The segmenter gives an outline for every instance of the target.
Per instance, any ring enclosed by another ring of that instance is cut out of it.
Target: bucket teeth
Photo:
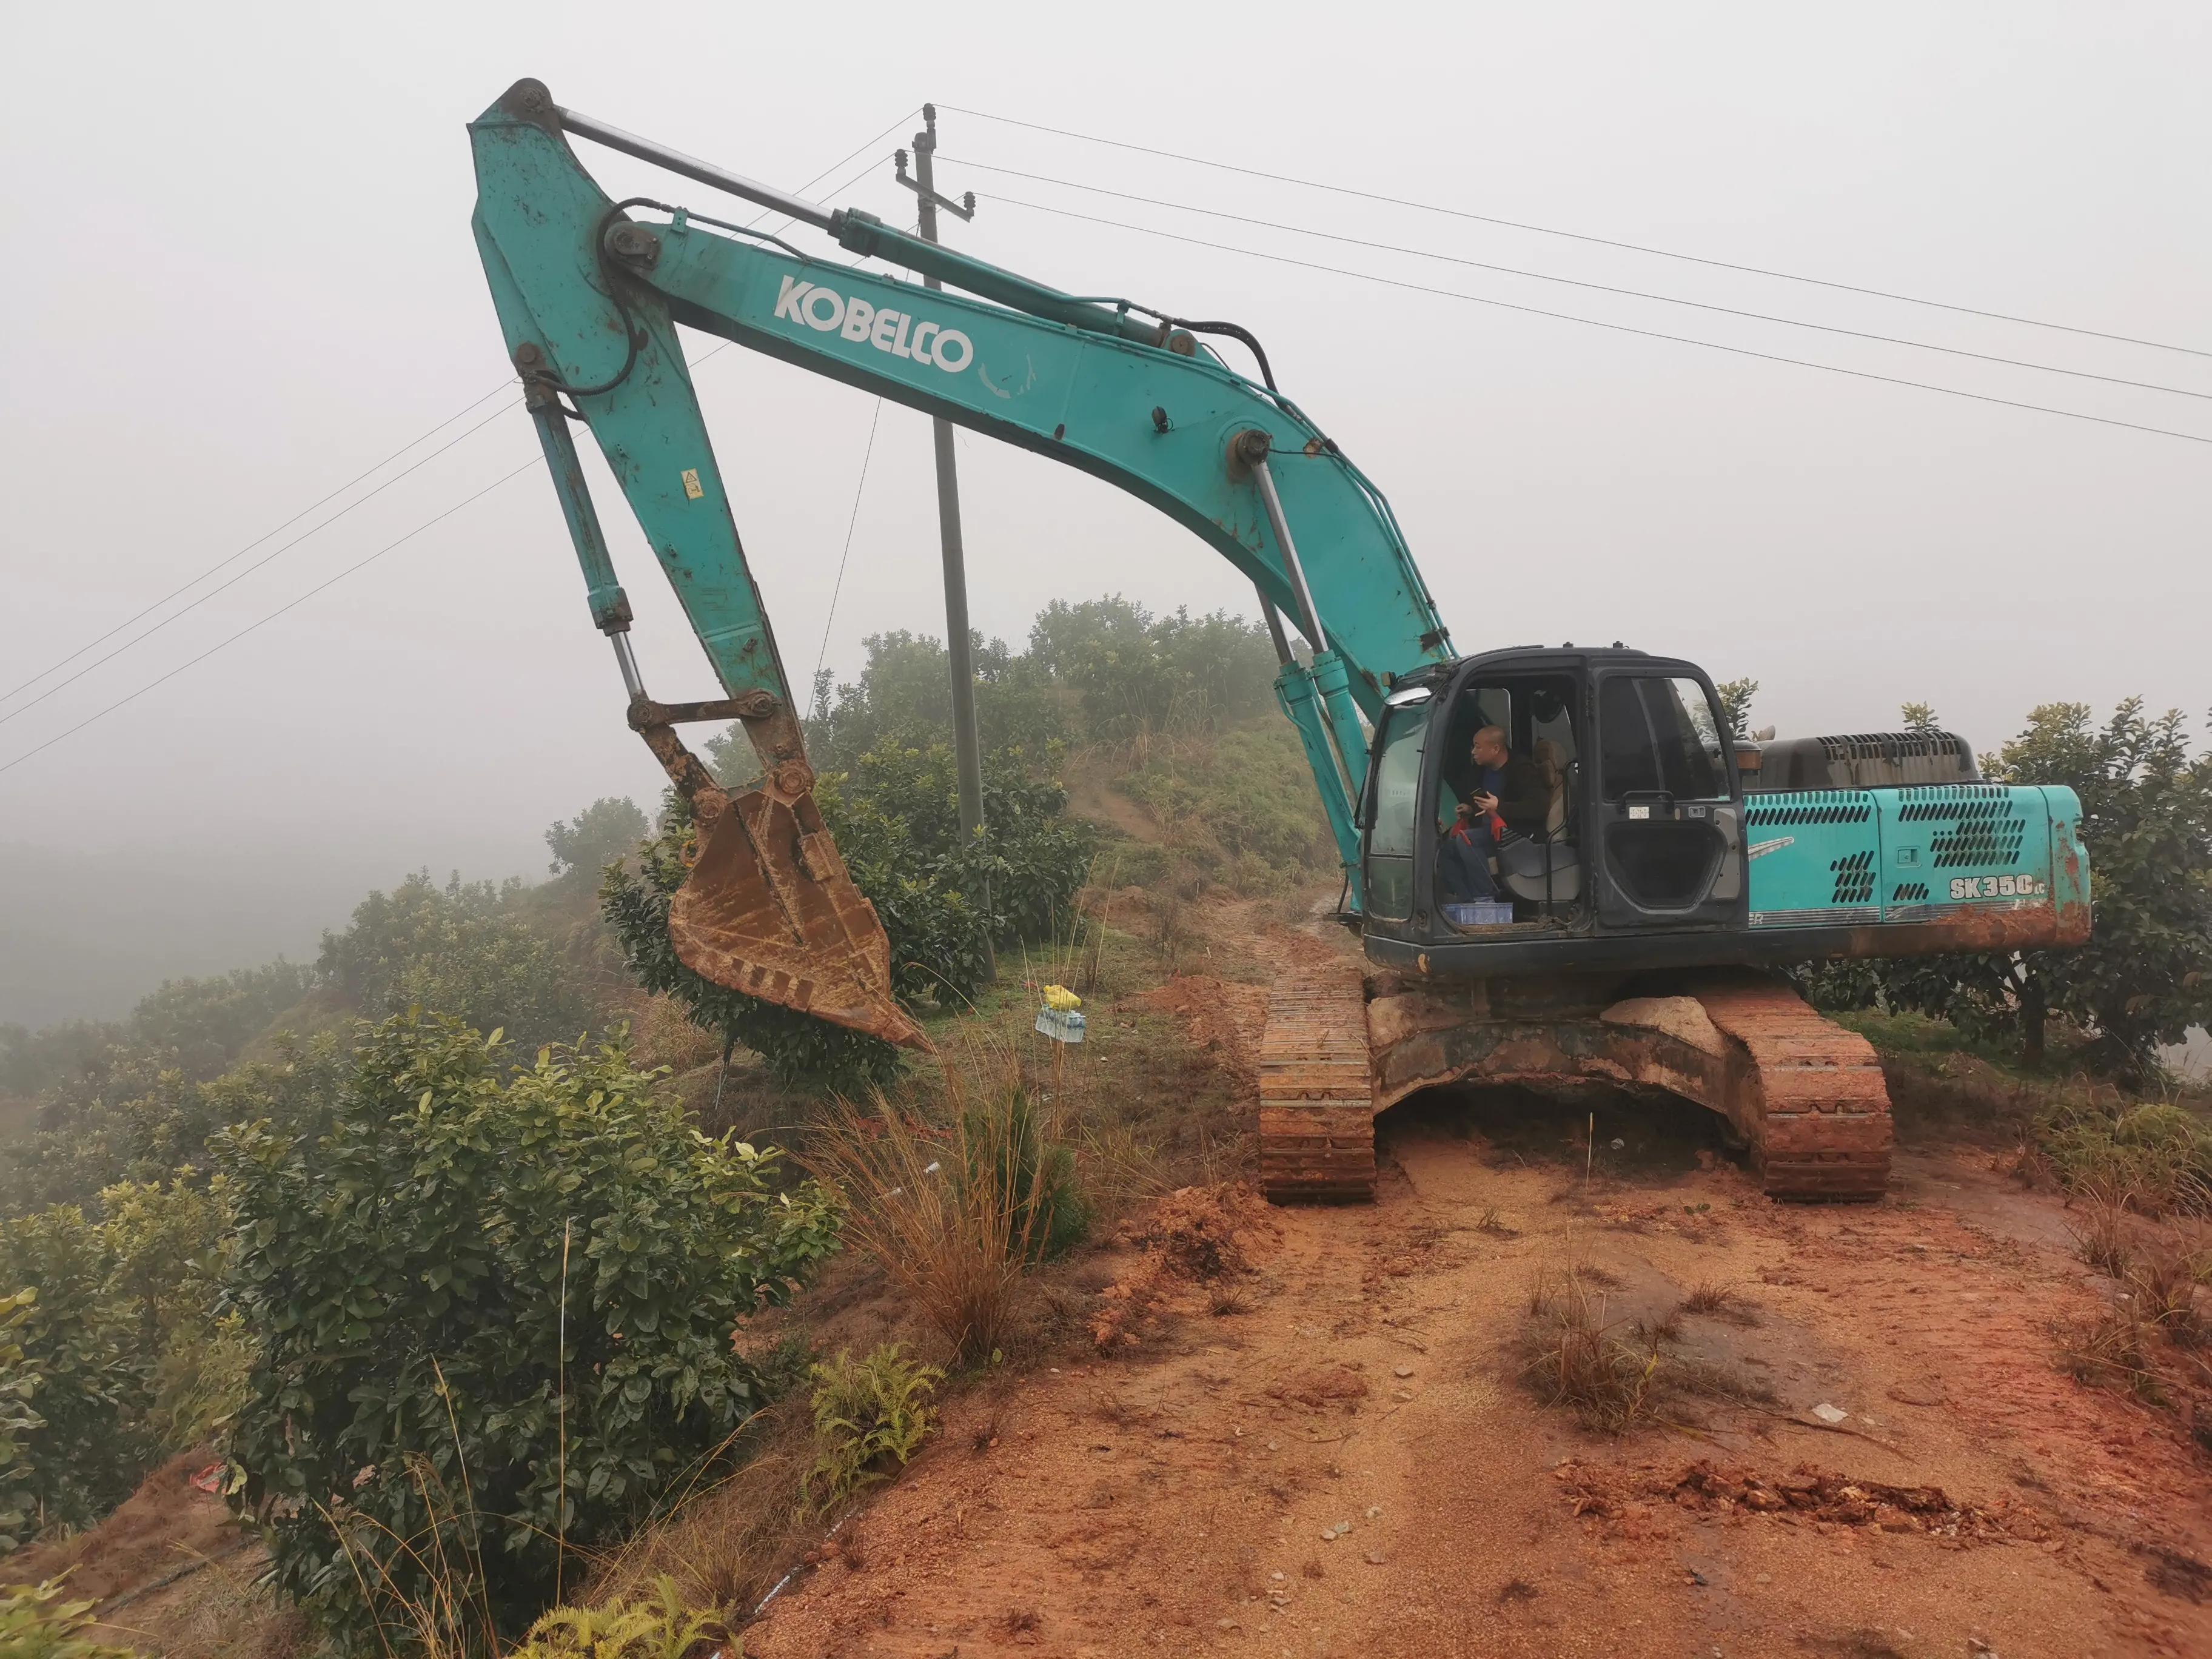
[[[809,793],[787,802],[757,789],[732,799],[710,827],[692,872],[671,904],[668,932],[678,958],[700,975],[730,989],[907,1047],[928,1051],[928,1039],[891,994],[888,939],[872,906],[851,879]]]

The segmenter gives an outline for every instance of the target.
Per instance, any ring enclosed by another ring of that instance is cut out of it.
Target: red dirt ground
[[[1993,1174],[1986,1152],[1923,1146],[1902,1157],[1889,1200],[1871,1207],[1778,1206],[1681,1123],[1626,1105],[1598,1139],[1629,1142],[1585,1182],[1580,1162],[1513,1130],[1470,1135],[1467,1101],[1385,1116],[1380,1194],[1372,1207],[1273,1210],[1235,1188],[1177,1194],[1105,1261],[1116,1279],[1092,1325],[1103,1350],[1002,1392],[956,1401],[938,1440],[746,1633],[746,1653],[769,1659],[968,1654],[1319,1656],[1610,1655],[2048,1656],[2212,1653],[2212,1516],[2204,1461],[2175,1416],[2074,1382],[2054,1365],[2051,1321],[2091,1311],[2102,1291],[2071,1255],[2062,1208]],[[1573,1255],[1612,1279],[1607,1316],[1659,1318],[1700,1284],[1733,1291],[1732,1316],[1683,1316],[1686,1349],[1765,1383],[1771,1404],[1705,1404],[1615,1440],[1586,1432],[1522,1385],[1517,1347],[1533,1276]],[[1154,994],[1198,1018],[1195,1036],[1228,1048],[1249,1042],[1249,1012],[1219,981]],[[1821,1404],[1850,1413],[1832,1428],[1810,1415]]]

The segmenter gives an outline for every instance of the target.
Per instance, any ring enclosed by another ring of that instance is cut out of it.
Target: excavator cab
[[[1743,807],[1735,754],[1711,682],[1692,664],[1634,651],[1561,649],[1493,652],[1400,679],[1386,697],[1373,744],[1361,817],[1365,931],[1371,942],[1468,964],[1535,953],[1559,966],[1611,951],[1584,948],[1608,938],[1740,933],[1747,921]],[[1472,753],[1476,734],[1491,727],[1503,734],[1517,787],[1492,860],[1497,898],[1488,904],[1452,904],[1439,858],[1461,803],[1482,786],[1483,769]]]

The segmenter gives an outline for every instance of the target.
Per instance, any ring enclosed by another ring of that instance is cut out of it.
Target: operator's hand
[[[1472,817],[1472,809],[1467,803],[1461,803],[1455,805],[1455,821],[1456,824],[1463,825],[1470,822]]]
[[[1478,793],[1469,797],[1469,804],[1474,811],[1486,817],[1497,815],[1498,805],[1498,799],[1494,794]]]

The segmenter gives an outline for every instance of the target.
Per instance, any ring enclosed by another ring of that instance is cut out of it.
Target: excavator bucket
[[[933,1045],[892,994],[889,941],[873,907],[854,882],[817,807],[797,723],[776,698],[755,691],[717,702],[665,705],[635,695],[628,716],[691,806],[700,845],[690,874],[672,900],[667,927],[677,956],[691,970],[724,988],[926,1053]],[[739,719],[768,764],[759,787],[732,798],[684,745],[673,728],[679,721]]]
[[[927,1050],[932,1045],[891,993],[889,942],[873,908],[852,881],[810,791],[787,801],[757,789],[732,799],[705,830],[693,872],[672,902],[668,931],[678,957],[696,973],[726,988],[905,1046]]]

